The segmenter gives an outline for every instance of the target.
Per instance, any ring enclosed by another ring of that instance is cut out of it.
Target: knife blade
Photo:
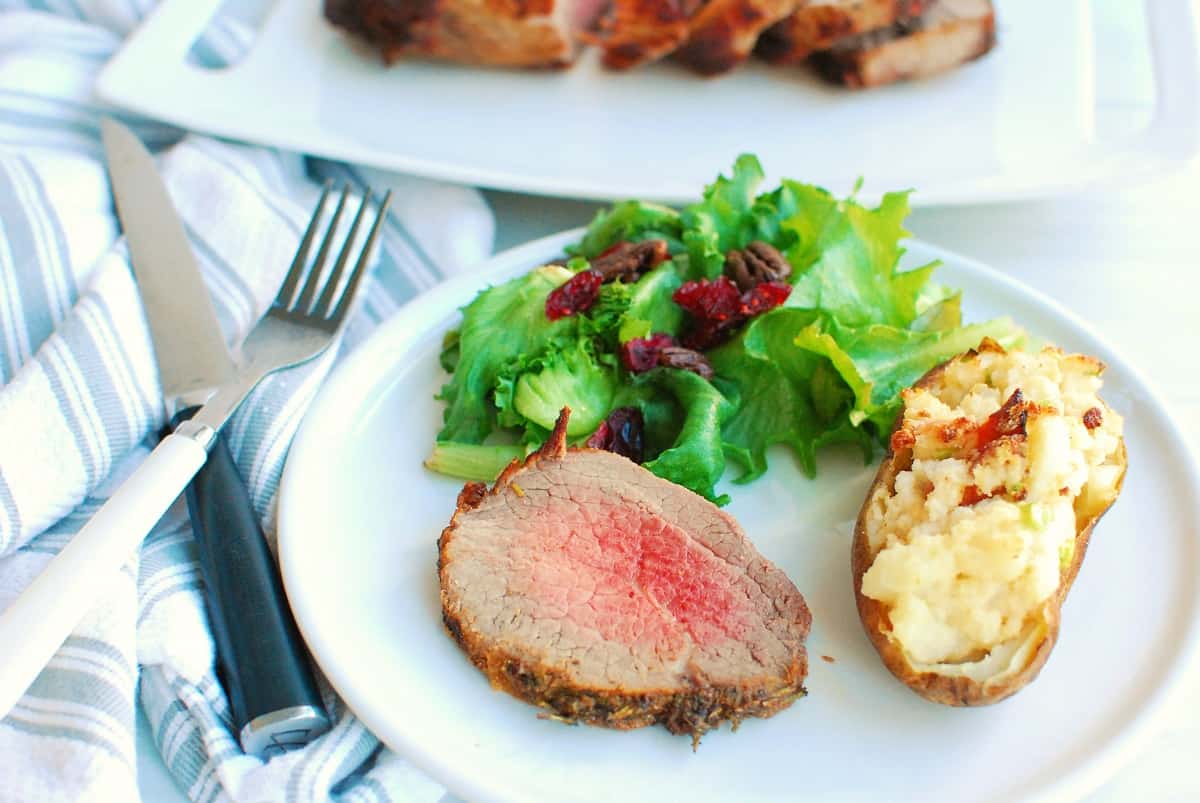
[[[186,234],[150,154],[129,129],[109,119],[102,120],[102,139],[108,160],[113,194],[130,253],[130,260],[144,308],[168,409],[179,400],[199,394],[200,401],[233,376],[236,368],[219,328],[211,300],[191,250]]]
[[[248,493],[223,436],[218,432],[209,448],[209,457],[187,488],[186,496],[206,590],[206,604],[235,726],[245,752],[265,757],[301,746],[330,728],[300,637]],[[103,120],[102,132],[113,192],[149,326],[172,426],[192,417],[214,389],[234,375],[237,367],[227,348],[189,241],[151,155],[131,131],[112,120]]]

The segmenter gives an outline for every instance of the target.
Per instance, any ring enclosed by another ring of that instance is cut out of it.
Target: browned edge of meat
[[[831,81],[855,88],[875,87],[896,82],[933,76],[980,57],[990,51],[995,43],[995,18],[990,0],[939,0],[924,15],[906,23],[900,23],[887,30],[871,32],[839,42],[829,50],[814,54],[811,60],[819,73]]]
[[[814,52],[830,48],[841,39],[904,22],[921,14],[930,4],[932,0],[814,0],[803,4],[794,13],[765,30],[755,46],[755,54],[772,64],[790,64],[802,61]]]
[[[572,3],[554,0],[324,0],[324,13],[329,21],[364,38],[378,49],[388,64],[412,56],[446,60],[459,63],[509,67],[561,68],[573,64],[577,49],[572,28]]]
[[[687,39],[689,28],[688,21],[697,0],[611,0],[592,26],[579,31],[579,38],[582,42],[600,47],[603,51],[602,62],[607,68],[624,70],[655,61],[676,50]]]
[[[801,0],[709,0],[691,20],[689,36],[685,44],[674,53],[676,59],[701,75],[715,75],[726,72],[744,61],[752,51],[761,33],[771,25],[791,14]]]
[[[458,516],[479,507],[486,497],[504,492],[522,470],[544,460],[560,460],[567,454],[566,431],[570,409],[564,406],[546,443],[523,460],[515,460],[502,472],[491,489],[481,482],[468,482],[458,496],[456,512],[438,540],[438,568],[442,597],[443,622],[448,632],[493,687],[544,710],[542,716],[571,724],[578,723],[623,730],[662,724],[673,734],[691,734],[695,750],[703,734],[729,720],[735,730],[742,720],[751,717],[769,717],[808,693],[803,684],[808,668],[807,653],[802,644],[785,674],[770,681],[735,685],[704,684],[685,688],[652,689],[635,692],[582,686],[557,667],[527,661],[524,657],[478,635],[468,624],[450,612],[446,604],[446,550],[456,530]],[[811,615],[801,596],[798,626],[803,639],[811,629]]]

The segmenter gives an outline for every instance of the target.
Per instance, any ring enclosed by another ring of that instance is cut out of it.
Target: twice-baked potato
[[[1057,640],[1061,607],[1081,564],[1094,526],[1117,498],[1127,464],[1120,417],[1098,397],[1104,365],[1097,359],[1046,348],[1038,352],[1009,351],[987,340],[981,346],[933,369],[903,394],[904,407],[891,436],[890,446],[857,519],[852,550],[853,583],[861,622],[887,668],[915,692],[932,701],[955,706],[991,704],[1012,695],[1036,677]]]

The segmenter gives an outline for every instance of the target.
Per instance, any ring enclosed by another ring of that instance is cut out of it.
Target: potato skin
[[[897,454],[889,447],[869,489],[855,525],[851,556],[851,567],[855,597],[861,622],[867,635],[889,671],[918,695],[930,701],[952,706],[980,706],[996,703],[1018,692],[1036,677],[1048,658],[1057,640],[1062,605],[1079,571],[1095,525],[1116,500],[1123,482],[1127,459],[1123,439],[1120,448],[1121,477],[1117,483],[1117,492],[1107,506],[1078,522],[1072,563],[1063,574],[1058,590],[1047,601],[1043,610],[1044,631],[1040,642],[1020,670],[981,682],[965,676],[949,676],[915,670],[899,646],[888,635],[890,624],[886,605],[862,594],[862,578],[874,561],[875,555],[870,552],[865,522],[872,501],[878,494],[890,494],[896,475],[911,463],[911,455],[905,451]],[[968,353],[931,369],[913,385],[919,388],[933,388],[939,383],[947,365],[956,360],[972,356]],[[896,422],[897,428],[904,418],[902,411]]]

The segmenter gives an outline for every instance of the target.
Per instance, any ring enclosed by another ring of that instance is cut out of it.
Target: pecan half
[[[790,276],[792,268],[785,256],[773,246],[761,240],[755,240],[744,248],[732,250],[727,253],[724,268],[725,274],[734,281],[742,292],[747,292],[763,282],[784,282]]]
[[[669,258],[668,246],[665,240],[657,239],[637,243],[619,242],[590,261],[590,267],[600,273],[606,283],[620,278],[626,281],[635,281],[641,275]]]
[[[705,379],[711,379],[714,374],[711,364],[703,354],[692,349],[678,346],[664,346],[659,352],[658,365],[683,370],[687,370],[697,374]]]

